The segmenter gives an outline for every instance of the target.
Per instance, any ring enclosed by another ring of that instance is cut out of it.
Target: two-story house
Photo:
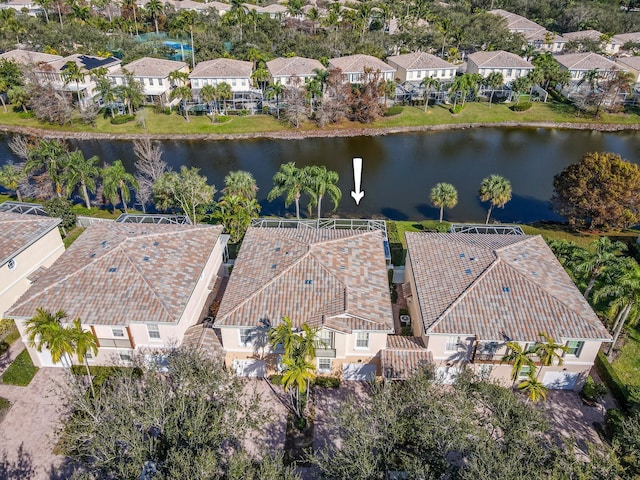
[[[170,79],[171,72],[177,71],[188,74],[189,68],[185,62],[154,58],[144,57],[119,68],[107,76],[115,86],[121,86],[126,83],[125,76],[125,70],[133,75],[134,80],[139,82],[143,85],[146,103],[165,105],[172,103],[170,96],[171,90],[177,86],[176,82]]]
[[[475,52],[467,56],[468,62],[467,73],[477,73],[486,79],[492,72],[498,72],[502,74],[505,84],[508,85],[518,78],[528,75],[534,68],[530,62],[519,56],[509,52],[499,50],[486,52],[482,51]]]
[[[252,81],[253,63],[248,61],[244,61],[226,58],[218,58],[216,59],[197,63],[195,67],[189,76],[194,98],[198,99],[200,91],[205,85],[209,85],[216,86],[221,83],[226,83],[230,86],[233,93],[252,91]]]
[[[584,53],[576,53],[553,56],[560,65],[561,69],[568,70],[570,73],[571,82],[576,83],[583,79],[586,73],[592,71],[597,71],[601,79],[610,78],[619,70],[624,70],[621,66],[601,55],[591,52]]]
[[[395,76],[395,69],[391,66],[379,59],[370,55],[360,54],[353,55],[335,58],[329,60],[329,69],[339,69],[342,73],[343,79],[343,83],[358,84],[364,82],[365,75],[372,76],[378,74],[380,80],[394,80]]]
[[[452,80],[456,75],[456,67],[448,62],[431,54],[423,52],[416,52],[412,53],[387,57],[387,63],[392,67],[396,69],[396,78],[402,82],[407,81],[419,84],[423,79],[428,77],[435,78],[441,82],[447,82]]]
[[[51,266],[58,257],[64,253],[64,246],[58,228],[61,219],[25,213],[16,213],[0,211],[0,319],[5,317],[5,313],[21,295],[25,293],[29,287],[31,278],[42,269]]]
[[[40,64],[45,64],[54,61],[62,59],[62,56],[20,49],[15,49],[0,54],[0,59],[5,59],[9,61],[13,61],[23,66],[32,68]]]
[[[90,225],[52,266],[38,277],[7,313],[6,317],[14,319],[26,343],[25,321],[33,317],[39,307],[51,312],[62,310],[66,313],[68,323],[79,317],[84,328],[91,331],[97,340],[99,351],[97,357],[89,359],[89,365],[105,365],[131,360],[133,353],[179,345],[187,329],[197,323],[206,314],[207,300],[212,291],[222,264],[226,240],[220,226],[101,222]],[[40,366],[54,366],[47,348],[40,352],[28,346],[33,362]]]
[[[316,77],[318,71],[324,71],[325,67],[318,60],[300,57],[279,57],[265,63],[270,76],[270,83],[275,84],[281,84],[285,86],[304,86],[305,82]]]
[[[568,348],[561,365],[541,366],[538,357],[531,358],[536,364],[538,377],[549,388],[576,389],[581,387],[593,364],[601,343],[611,341],[610,335],[544,241],[541,236],[456,233],[406,233],[407,255],[404,286],[411,317],[413,332],[432,356],[438,376],[443,382],[452,381],[461,368],[467,367],[511,386],[512,365],[500,361],[507,352],[507,342],[517,342],[526,350],[538,342],[544,341],[540,334],[545,333]],[[526,378],[528,367],[519,372],[520,379]]]
[[[227,365],[243,376],[263,376],[268,372],[277,371],[281,352],[270,348],[268,340],[269,329],[281,323],[284,316],[290,318],[294,327],[299,329],[304,323],[319,330],[318,335],[322,344],[316,351],[317,372],[323,374],[341,374],[345,380],[365,379],[379,374],[380,352],[386,347],[387,335],[394,331],[382,232],[378,230],[364,231],[337,229],[250,227],[245,236],[214,323],[219,330]]]
[[[488,13],[499,16],[504,19],[506,28],[511,32],[521,34],[526,40],[528,44],[539,50],[555,53],[561,52],[566,44],[566,40],[561,36],[547,30],[540,25],[520,15],[501,9],[492,9]]]
[[[121,60],[113,57],[104,58],[89,55],[75,54],[56,60],[39,64],[34,71],[41,82],[50,83],[56,90],[70,92],[78,103],[81,109],[85,108],[92,103],[94,98],[97,95],[95,69],[106,69],[107,74],[112,73],[120,67]],[[77,65],[83,78],[73,79],[66,75],[70,64],[73,63]]]
[[[607,36],[596,30],[582,30],[584,31],[570,32],[563,34],[563,38],[567,41],[570,41],[579,44],[584,41],[597,42],[601,47],[603,52],[608,55],[616,55],[624,43],[622,42],[616,37]]]

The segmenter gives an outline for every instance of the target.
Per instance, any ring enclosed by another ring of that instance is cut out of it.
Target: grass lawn
[[[67,232],[67,236],[63,239],[63,242],[66,250],[80,235],[85,229],[82,227],[76,227],[71,230]]]
[[[628,338],[618,358],[614,361],[612,365],[622,382],[630,386],[640,386],[640,328],[636,327],[628,327]]]
[[[2,383],[12,385],[25,386],[29,384],[39,369],[38,367],[35,367],[31,359],[27,350],[25,349],[19,354],[1,377]]]

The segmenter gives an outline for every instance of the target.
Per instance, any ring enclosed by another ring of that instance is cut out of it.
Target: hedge
[[[465,106],[461,104],[457,104],[449,109],[451,113],[455,115],[460,114],[464,107]]]
[[[613,395],[620,405],[626,408],[629,404],[629,392],[627,387],[620,379],[604,354],[600,350],[595,360],[595,366],[598,373]]]
[[[114,125],[119,125],[127,123],[134,120],[136,117],[133,115],[118,115],[110,120],[110,123]]]
[[[318,387],[329,388],[339,388],[341,382],[340,378],[336,377],[321,376],[317,376],[315,379],[314,385]]]
[[[522,112],[528,110],[532,107],[532,103],[530,102],[524,102],[516,104],[515,104],[510,107],[511,110],[515,112]]]
[[[398,105],[391,106],[393,107],[388,108],[384,114],[385,117],[389,117],[394,116],[399,114],[403,112],[403,107]]]
[[[140,378],[142,375],[142,369],[135,367],[102,366],[90,366],[89,369],[94,386],[99,387],[103,385],[108,379],[118,376],[125,372],[130,371],[135,378]],[[72,373],[77,376],[82,376],[87,374],[85,365],[74,365],[70,368]]]

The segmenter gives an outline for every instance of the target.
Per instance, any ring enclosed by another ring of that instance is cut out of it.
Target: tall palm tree
[[[512,367],[511,378],[514,383],[518,380],[520,373],[524,367],[529,367],[530,371],[534,370],[535,366],[533,361],[531,358],[532,353],[531,349],[524,350],[524,348],[517,342],[509,341],[506,345],[508,350],[501,360],[501,364],[503,362],[511,363]]]
[[[285,86],[280,83],[274,83],[268,87],[265,93],[265,98],[270,99],[275,97],[276,101],[276,105],[277,117],[278,121],[280,118],[280,100],[285,90]]]
[[[527,374],[527,378],[518,385],[518,389],[527,393],[529,399],[533,402],[537,402],[541,400],[545,400],[547,395],[548,389],[542,382],[537,379],[533,370],[532,370]]]
[[[277,348],[281,344],[284,351],[284,355],[292,356],[296,341],[296,336],[293,328],[291,318],[284,316],[281,323],[277,326],[270,329],[268,334],[271,347],[274,352]]]
[[[308,177],[308,169],[295,167],[295,162],[289,162],[285,164],[281,164],[279,171],[273,177],[274,186],[267,196],[267,200],[271,201],[280,196],[284,196],[285,204],[285,209],[295,201],[296,211],[296,218],[300,220],[300,202],[301,194],[309,180]]]
[[[62,322],[66,317],[66,313],[62,310],[52,313],[43,308],[38,308],[35,315],[25,322],[27,338],[27,343],[30,347],[35,348],[38,352],[42,352],[43,348],[49,348],[53,363],[59,363],[66,354],[72,354],[73,352],[71,344],[64,334],[64,330],[62,327]]]
[[[493,207],[503,208],[506,203],[512,199],[512,189],[509,180],[499,175],[494,174],[483,179],[479,191],[479,197],[482,202],[490,202],[485,224],[488,224]]]
[[[96,179],[99,175],[99,169],[97,165],[99,159],[96,155],[89,158],[85,158],[83,152],[79,150],[68,153],[68,162],[64,174],[67,197],[80,185],[86,207],[91,208],[89,192],[95,193],[96,189]]]
[[[137,188],[137,182],[133,175],[127,172],[121,160],[117,160],[111,165],[107,166],[102,169],[103,187],[103,192],[112,205],[114,213],[116,212],[116,206],[119,200],[122,202],[126,214],[127,211],[127,203],[131,197],[130,190]]]
[[[230,172],[225,176],[224,181],[225,186],[222,191],[226,195],[237,195],[249,199],[255,199],[258,189],[256,182],[253,176],[250,172],[240,170]]]
[[[22,202],[22,195],[19,187],[20,183],[28,177],[23,164],[16,165],[16,164],[10,162],[0,167],[0,185],[7,189],[15,191],[18,202]]]
[[[428,107],[429,94],[432,88],[440,88],[440,82],[436,78],[428,76],[428,77],[423,78],[420,84],[424,89],[423,96],[425,104],[424,112],[426,112]]]
[[[450,18],[446,17],[440,19],[437,23],[438,30],[443,36],[443,41],[441,51],[441,58],[445,59],[444,58],[444,51],[446,44],[447,36],[452,32],[453,26]]]
[[[224,82],[220,82],[216,87],[216,93],[218,101],[223,101],[223,110],[226,115],[226,101],[233,97],[233,93],[230,84]]]
[[[537,343],[529,350],[533,353],[531,354],[538,356],[540,359],[542,366],[551,366],[556,362],[558,366],[563,364],[563,355],[569,351],[569,347],[563,344],[556,343],[555,339],[545,332],[539,332],[539,334],[545,341]]]
[[[628,249],[624,243],[617,241],[612,241],[607,237],[600,237],[591,243],[589,250],[585,249],[580,252],[573,260],[573,267],[576,272],[587,278],[587,286],[584,293],[584,298],[588,300],[591,292],[596,282],[606,270],[619,264],[619,253]]]
[[[212,102],[214,106],[211,112],[211,119],[212,123],[215,122],[215,114],[217,111],[217,102],[213,103],[217,96],[217,91],[215,86],[208,84],[202,87],[199,93],[201,100],[208,104],[211,109]]]
[[[298,418],[302,418],[304,413],[303,395],[308,391],[310,382],[315,378],[315,365],[305,357],[300,355],[283,358],[284,371],[282,379],[282,383],[285,390],[290,394],[295,413]]]
[[[62,175],[67,157],[67,149],[66,145],[56,140],[47,140],[41,139],[36,146],[28,150],[28,157],[25,166],[25,171],[29,174],[39,170],[46,170],[53,184],[53,189],[56,195],[61,197],[63,188],[62,181]]]
[[[76,93],[79,107],[83,110],[83,105],[81,99],[80,89],[79,86],[80,82],[84,82],[86,73],[76,62],[70,61],[65,64],[62,72],[62,76],[65,86],[72,82],[74,82],[76,86]]]
[[[332,201],[335,212],[343,194],[337,185],[339,178],[338,172],[328,170],[323,166],[311,166],[306,168],[307,172],[305,174],[308,178],[307,182],[305,186],[305,190],[310,196],[309,208],[317,206],[318,220],[321,216],[322,199],[326,193]]]
[[[440,209],[439,221],[442,223],[443,217],[443,208],[454,208],[458,201],[458,192],[452,184],[442,182],[437,184],[431,189],[430,196],[430,200],[433,206]]]
[[[117,91],[109,79],[102,77],[104,78],[98,78],[96,82],[97,89],[106,107],[110,105],[109,109],[113,119],[115,115],[113,104],[117,99]]]
[[[136,80],[131,72],[130,72],[123,68],[124,78],[124,84],[119,87],[118,92],[119,95],[127,107],[129,115],[133,114],[134,109],[138,108],[143,102],[145,97],[144,94],[144,87],[141,82]]]
[[[184,113],[186,122],[189,122],[189,116],[188,112],[189,108],[187,102],[191,101],[193,97],[191,88],[185,85],[183,85],[176,88],[171,92],[170,97],[171,100],[178,98],[182,103],[182,109]]]
[[[163,13],[163,5],[161,0],[150,0],[146,5],[146,9],[148,13],[152,16],[154,22],[156,35],[159,35],[158,22],[158,16]]]
[[[496,89],[500,88],[504,83],[504,78],[501,72],[494,71],[487,76],[483,81],[484,85],[491,89],[490,100],[489,107],[491,107],[494,94]]]
[[[94,356],[98,354],[97,340],[91,331],[82,329],[80,318],[76,318],[67,329],[67,333],[70,339],[74,353],[76,354],[78,362],[85,365],[91,388],[94,397],[95,399],[95,392],[87,359],[87,353],[91,352]]]
[[[231,242],[235,243],[239,243],[243,237],[252,220],[258,217],[261,207],[255,198],[248,198],[237,195],[224,195],[217,204],[214,213],[214,217],[220,220],[225,227],[226,232],[229,233]]]

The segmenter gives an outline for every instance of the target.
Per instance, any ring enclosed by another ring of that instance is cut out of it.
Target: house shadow
[[[398,221],[405,221],[410,219],[407,214],[397,209],[389,207],[385,207],[380,210],[380,214],[387,218],[391,220]]]

